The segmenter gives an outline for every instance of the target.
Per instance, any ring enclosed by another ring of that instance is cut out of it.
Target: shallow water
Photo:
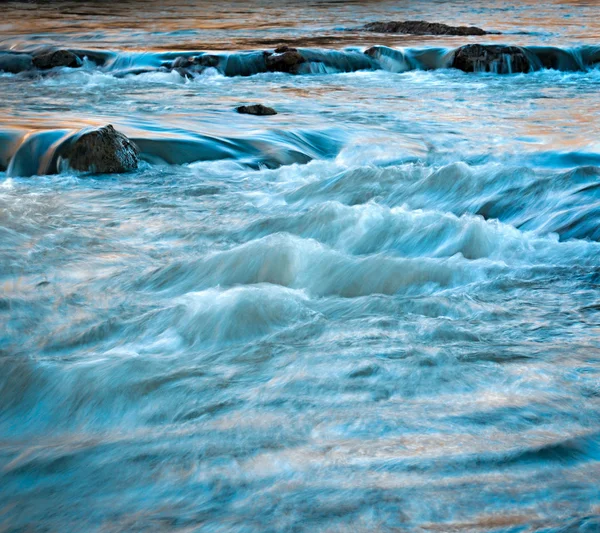
[[[467,42],[503,42],[531,47],[549,45],[581,59],[597,45],[599,7],[591,2],[517,3],[418,2],[225,3],[217,9],[206,2],[165,2],[5,3],[0,48],[23,51],[49,43],[89,51],[83,69],[57,69],[49,75],[0,74],[0,523],[1,531],[525,531],[599,531],[600,527],[600,211],[599,71],[591,60],[576,70],[540,70],[520,75],[466,74],[446,67],[444,56]],[[37,175],[53,144],[80,127],[110,123],[137,141],[145,158],[137,172],[121,175]],[[365,22],[407,18],[476,25],[505,33],[482,38],[385,36],[355,30]],[[248,69],[248,51],[267,49],[280,42],[295,43],[318,58],[303,75],[271,73],[237,76],[226,68]],[[221,64],[189,79],[159,69],[171,50],[220,51]],[[237,115],[235,106],[258,101],[280,111],[274,118]],[[370,45],[388,46],[394,59],[365,64],[362,51]],[[436,57],[435,70],[399,68],[405,58]]]

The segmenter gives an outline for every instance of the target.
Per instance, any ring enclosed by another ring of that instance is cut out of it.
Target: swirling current
[[[586,1],[516,2],[242,2],[209,3],[172,0],[161,2],[5,2],[0,27],[0,153],[0,531],[405,532],[600,532],[600,42],[600,6]],[[61,163],[61,151],[79,130],[110,123],[140,149],[138,170],[114,174],[77,173]],[[492,31],[486,36],[414,36],[368,33],[360,28],[371,21],[406,19],[473,25]],[[475,44],[512,46],[528,67],[517,71],[506,53],[493,67],[464,72],[454,62],[461,47]],[[59,49],[79,57],[76,67],[33,68],[36,53]],[[273,69],[267,61],[279,45],[296,48],[302,62],[288,71]],[[236,106],[258,103],[274,107],[277,116],[237,114]]]

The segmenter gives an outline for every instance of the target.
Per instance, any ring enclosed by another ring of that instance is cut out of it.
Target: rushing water
[[[0,49],[25,52],[49,44],[87,51],[82,69],[59,69],[47,75],[0,75],[0,531],[223,531],[252,532],[495,531],[596,532],[600,530],[600,80],[598,44],[600,9],[594,2],[423,2],[205,3],[176,0],[168,2],[3,2]],[[137,141],[145,158],[137,172],[121,175],[38,175],[51,146],[74,129],[110,123]],[[447,67],[453,48],[476,41],[525,45],[531,55],[551,47],[560,65],[520,75],[466,74]],[[368,21],[413,18],[478,26],[504,33],[480,37],[418,37],[369,34],[355,29]],[[282,42],[299,46],[314,59],[300,75],[261,72],[254,53]],[[217,52],[219,65],[189,79],[160,68],[177,50]],[[237,115],[233,108],[258,101],[280,111],[274,118]],[[370,45],[385,45],[383,58],[372,60],[361,52]]]

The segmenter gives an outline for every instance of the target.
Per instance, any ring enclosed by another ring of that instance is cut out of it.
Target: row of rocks
[[[523,48],[517,46],[469,44],[459,47],[455,52],[450,66],[465,72],[494,72],[500,74],[529,72],[533,65]],[[267,62],[267,66],[270,71],[288,72],[293,74],[298,72],[298,66],[307,61],[297,49],[284,46],[275,49],[274,53],[264,52]],[[367,49],[364,54],[371,55],[371,49]]]
[[[280,72],[294,74],[299,73],[299,66],[307,61],[297,49],[285,45],[277,47],[274,51],[262,51],[262,59],[265,65],[261,67],[268,72]],[[174,70],[184,77],[190,77],[194,74],[200,73],[208,68],[218,68],[221,61],[219,56],[208,54],[203,54],[196,56],[181,56],[163,65],[162,69],[170,70]]]
[[[401,21],[375,22],[369,23],[360,28],[361,30],[379,33],[393,33],[419,35],[441,35],[464,36],[481,36],[490,33],[478,27],[470,26],[452,26],[441,23],[435,23],[419,20],[421,21],[413,21]]]
[[[49,70],[53,68],[62,67],[77,68],[83,65],[83,61],[79,56],[68,50],[48,50],[32,54],[24,53],[0,52],[0,71],[16,74],[22,72],[35,69],[42,70]]]
[[[501,74],[527,72],[531,70],[532,64],[524,49],[516,46],[471,44],[457,48],[450,66],[466,72],[495,72]],[[9,53],[0,53],[0,71],[15,73],[36,69],[41,70],[48,70],[58,67],[78,68],[83,64],[79,56],[68,50],[53,50],[33,56],[29,54]],[[308,60],[295,48],[281,46],[272,51],[263,51],[264,67],[267,71],[294,74],[300,73],[300,67]],[[194,57],[180,56],[160,69],[166,71],[173,70],[186,78],[205,69],[217,67],[220,61],[220,56],[204,54]],[[372,49],[367,49],[364,54],[372,55]]]
[[[469,44],[460,47],[455,51],[451,63],[447,66],[467,72],[494,72],[500,74],[529,72],[532,67],[532,62],[523,48],[517,46]],[[300,67],[308,61],[298,49],[285,46],[277,47],[273,52],[264,51],[263,55],[267,71],[294,74],[300,73]],[[199,56],[194,58],[178,58],[172,62],[171,67],[182,75],[189,76],[191,70],[218,65],[218,56]],[[377,57],[373,52],[377,47],[366,49],[364,53],[372,57]]]

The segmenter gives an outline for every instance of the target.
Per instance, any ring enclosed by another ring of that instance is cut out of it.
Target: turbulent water
[[[173,2],[3,2],[0,49],[14,54],[50,44],[76,50],[86,59],[80,69],[61,68],[45,73],[0,74],[0,531],[97,531],[330,532],[417,531],[600,532],[600,67],[600,7],[593,2],[420,2],[209,3]],[[43,174],[59,140],[82,127],[111,123],[139,145],[143,160],[137,172],[119,175]],[[455,47],[476,42],[522,45],[531,58],[553,57],[550,69],[541,61],[525,74],[464,73],[449,67]],[[381,35],[357,30],[368,21],[415,19],[477,26],[501,33],[480,37]],[[282,43],[298,46],[309,59],[298,75],[264,72],[262,52]],[[188,78],[163,67],[173,58],[193,52],[215,54],[217,64]],[[253,103],[272,105],[280,113],[272,118],[238,115],[235,106]],[[372,45],[382,46],[376,58],[362,52]]]

